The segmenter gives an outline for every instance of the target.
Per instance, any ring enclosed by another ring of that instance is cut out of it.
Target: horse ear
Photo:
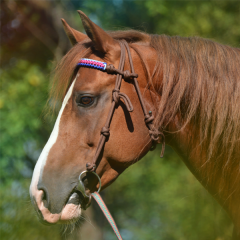
[[[87,35],[84,34],[70,27],[64,19],[62,17],[61,21],[62,19],[63,26],[66,33],[72,45],[76,45],[75,44],[82,41],[87,38]]]
[[[94,44],[95,49],[100,51],[104,53],[106,53],[113,48],[117,44],[116,40],[115,40],[101,28],[90,20],[82,11],[78,10],[78,12],[82,21],[84,28],[88,36],[92,41]]]

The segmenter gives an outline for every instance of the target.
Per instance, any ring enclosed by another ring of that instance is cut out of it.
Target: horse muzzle
[[[73,221],[78,219],[81,215],[81,208],[82,208],[80,203],[81,201],[81,197],[77,192],[73,192],[68,199],[67,203],[64,206],[61,212],[59,213],[52,213],[47,207],[44,200],[44,192],[43,190],[39,190],[31,199],[40,221],[41,222],[46,225],[50,225],[58,223],[62,223],[65,224],[69,222],[73,222]]]
[[[77,186],[73,189],[68,198],[61,211],[62,212],[55,213],[51,211],[51,208],[49,208],[49,202],[47,198],[47,191],[44,191],[44,189],[38,189],[35,186],[34,190],[30,193],[33,204],[38,216],[40,220],[43,224],[48,225],[59,223],[63,223],[65,224],[69,222],[73,222],[75,220],[79,219],[82,210],[86,210],[90,206],[92,197],[91,198],[91,193],[84,183],[84,182],[92,179],[97,180],[98,178],[99,187],[97,192],[99,193],[101,189],[101,181],[99,176],[94,172],[83,171],[79,176],[79,180]]]

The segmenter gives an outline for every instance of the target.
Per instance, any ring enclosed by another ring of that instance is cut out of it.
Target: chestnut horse
[[[119,41],[124,40],[128,43],[139,85],[147,110],[152,111],[154,118],[154,126],[165,134],[165,142],[169,145],[180,155],[187,166],[201,183],[217,200],[228,213],[234,223],[233,239],[240,239],[240,86],[240,49],[222,45],[209,40],[195,37],[186,38],[174,36],[152,35],[136,31],[128,31],[106,32],[94,23],[82,12],[78,10],[87,35],[73,29],[62,19],[65,30],[73,46],[57,67],[50,97],[50,101],[62,99],[62,105],[53,130],[50,137],[41,154],[35,167],[30,188],[31,198],[40,219],[45,223],[67,223],[79,219],[81,212],[81,194],[76,190],[79,174],[85,169],[86,163],[93,159],[100,136],[100,132],[106,121],[112,102],[112,94],[117,76],[96,69],[83,67],[75,68],[80,58],[88,58],[112,64],[117,70],[120,59],[121,50]],[[126,168],[142,158],[154,146],[149,134],[149,130],[144,121],[144,117],[140,102],[132,82],[122,80],[121,91],[128,96],[134,108],[133,112],[129,113],[122,99],[115,109],[110,128],[110,135],[101,153],[96,172],[100,177],[103,189],[111,184]],[[84,183],[86,188],[92,192],[96,190],[98,186],[94,178],[89,176]],[[126,53],[124,70],[130,70],[129,60]]]

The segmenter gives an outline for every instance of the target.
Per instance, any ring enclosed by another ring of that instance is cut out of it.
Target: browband
[[[80,59],[77,65],[78,66],[80,67],[81,66],[93,68],[100,70],[104,70],[103,71],[106,69],[107,63],[105,62],[103,62],[91,59],[85,58],[81,58],[83,59]]]

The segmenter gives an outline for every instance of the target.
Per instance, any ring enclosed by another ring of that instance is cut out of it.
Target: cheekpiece
[[[106,69],[107,63],[105,62],[103,62],[91,59],[83,58],[81,59],[80,59],[77,65],[77,66],[81,66],[86,67],[93,68],[104,71]]]

